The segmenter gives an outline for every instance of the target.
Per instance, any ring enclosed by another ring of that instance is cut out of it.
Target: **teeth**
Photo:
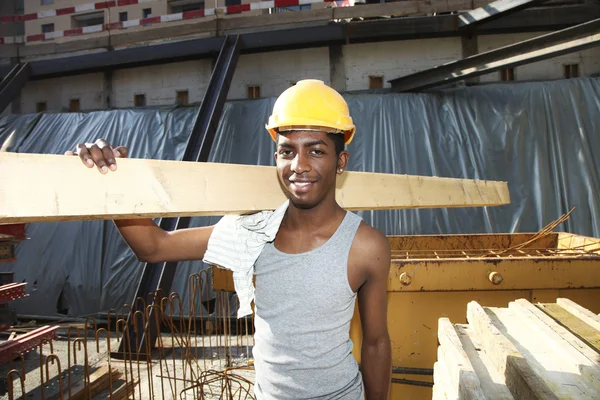
[[[303,187],[308,185],[311,183],[309,182],[294,182],[294,185],[297,186]]]

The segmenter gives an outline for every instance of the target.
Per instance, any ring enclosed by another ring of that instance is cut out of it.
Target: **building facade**
[[[273,14],[286,11],[286,7],[273,7],[284,3],[256,2],[254,6],[239,7],[246,1],[217,0],[211,3],[200,0],[118,0],[108,7],[84,0],[24,0],[24,12],[31,20],[25,21],[25,43],[0,46],[0,55],[5,64],[11,60],[9,46],[19,46],[20,61],[35,61],[130,48],[218,35],[222,25],[235,34],[269,29],[276,36],[280,27],[313,24],[316,28],[336,23],[323,12],[337,12],[335,3],[309,2],[289,7],[288,13]],[[298,80],[308,78],[320,79],[343,92],[350,92],[390,88],[390,80],[480,53],[526,40],[548,32],[524,28],[521,31],[472,35],[446,35],[442,37],[413,37],[369,42],[310,46],[303,48],[279,49],[241,54],[228,95],[229,100],[275,97]],[[132,107],[198,103],[202,100],[211,76],[214,57],[134,66],[59,77],[31,80],[21,89],[21,94],[4,113],[32,113],[44,111],[80,111]],[[480,84],[507,81],[538,81],[600,75],[600,46],[537,62],[495,72],[477,78],[475,82]],[[65,32],[79,30],[77,35],[49,36],[38,41],[39,34]],[[102,26],[102,31],[82,32],[85,27]],[[366,15],[387,12],[374,10],[363,5]],[[438,13],[426,12],[420,18],[435,18]],[[182,18],[172,21],[163,17],[174,15]]]

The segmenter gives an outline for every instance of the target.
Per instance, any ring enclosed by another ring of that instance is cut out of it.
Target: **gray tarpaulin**
[[[600,237],[599,159],[597,153],[600,149],[600,79],[583,78],[550,82],[490,85],[419,94],[345,94],[358,131],[348,150],[352,153],[348,170],[509,181],[512,204],[503,207],[360,212],[366,221],[388,234],[422,234],[531,232],[538,230],[576,205],[577,210],[559,230]],[[57,315],[57,309],[67,310],[70,316],[79,316],[115,308],[131,301],[141,273],[141,263],[136,260],[110,221],[28,224],[27,234],[30,239],[17,247],[17,262],[0,264],[0,271],[15,271],[15,281],[27,281],[31,296],[13,303],[19,313]],[[0,144],[11,135],[8,151],[61,154],[76,144],[102,137],[114,144],[129,146],[131,157],[177,160],[182,156],[197,108],[162,108],[0,117]],[[275,99],[269,99],[226,103],[210,161],[246,164],[273,165],[274,146],[264,127]],[[186,262],[179,265],[173,288],[185,298],[188,275],[206,267],[201,262]],[[215,223],[219,218],[193,218],[192,226]],[[86,182],[68,182],[78,186],[85,194]]]

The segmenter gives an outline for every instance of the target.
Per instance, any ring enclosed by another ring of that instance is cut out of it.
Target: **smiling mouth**
[[[306,187],[312,184],[314,182],[296,182],[292,181],[291,184],[300,187]]]

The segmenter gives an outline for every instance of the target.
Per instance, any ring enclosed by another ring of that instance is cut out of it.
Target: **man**
[[[384,234],[366,224],[357,216],[342,209],[335,200],[336,176],[342,174],[348,162],[349,154],[343,147],[353,139],[355,130],[347,105],[341,95],[320,81],[304,80],[283,92],[276,102],[267,129],[277,144],[275,156],[278,178],[290,201],[273,242],[266,244],[255,264],[256,285],[255,306],[255,346],[253,350],[256,372],[255,393],[258,399],[388,399],[391,377],[391,352],[386,317],[386,285],[389,271],[391,254],[388,241]],[[120,220],[115,223],[123,237],[140,260],[152,262],[194,260],[203,259],[214,227],[192,228],[166,233],[150,220]],[[79,145],[77,152],[87,167],[97,166],[103,174],[117,168],[115,158],[128,156],[125,147],[113,148],[101,139],[94,144]],[[357,296],[362,325],[361,374],[353,357],[349,329]]]

